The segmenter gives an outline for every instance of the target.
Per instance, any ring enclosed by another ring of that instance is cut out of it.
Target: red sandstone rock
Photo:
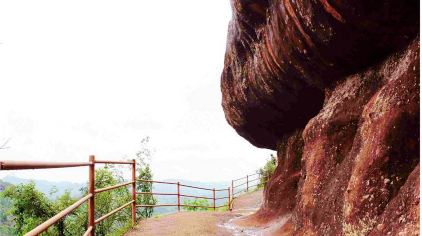
[[[304,235],[376,235],[397,234],[411,235],[419,233],[419,111],[419,7],[417,1],[289,1],[245,1],[237,0],[232,2],[234,14],[230,25],[224,72],[221,81],[223,97],[223,107],[228,121],[238,133],[257,146],[277,150],[279,166],[265,190],[265,200],[261,210],[250,218],[263,222],[287,215],[293,216],[277,233]]]

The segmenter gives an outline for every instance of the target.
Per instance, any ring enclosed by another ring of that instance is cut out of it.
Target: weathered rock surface
[[[239,134],[256,146],[278,150],[278,168],[265,190],[265,201],[260,211],[252,217],[261,222],[291,214],[290,221],[278,230],[278,234],[317,235],[415,235],[419,234],[419,112],[419,2],[391,0],[381,1],[295,1],[291,0],[265,1],[232,0],[233,18],[230,24],[224,70],[221,81],[223,105],[227,120]]]

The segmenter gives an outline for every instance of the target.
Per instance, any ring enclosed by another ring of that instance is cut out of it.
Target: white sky
[[[0,1],[0,140],[11,138],[9,149],[0,151],[0,159],[54,161],[87,161],[89,154],[95,154],[97,158],[119,160],[127,156],[133,156],[142,137],[151,136],[151,145],[156,151],[152,161],[152,167],[156,179],[179,178],[202,181],[216,181],[229,180],[249,173],[262,166],[272,151],[255,148],[235,133],[225,120],[221,106],[220,77],[223,65],[228,21],[231,16],[229,0],[91,1],[56,1]],[[11,174],[21,177],[54,180],[86,181],[87,168],[41,171],[17,171],[0,173],[0,177]]]

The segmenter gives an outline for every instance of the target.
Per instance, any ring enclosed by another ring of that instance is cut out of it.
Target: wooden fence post
[[[89,158],[90,165],[89,166],[89,178],[88,193],[92,195],[91,196],[88,201],[88,228],[92,226],[92,229],[89,235],[94,236],[95,234],[95,157],[96,156],[93,155],[89,156]]]
[[[230,187],[228,187],[227,191],[228,189],[228,208],[231,212],[232,209],[231,208],[231,198],[230,191]]]
[[[213,190],[213,208],[215,212],[216,209],[216,196],[215,187]]]
[[[177,198],[178,204],[178,212],[180,212],[180,182],[177,182],[177,196],[178,200]]]
[[[247,192],[246,190],[247,193],[249,190],[249,179],[248,181],[249,176],[247,174],[246,179],[246,188]]]
[[[136,224],[136,161],[137,160],[133,159],[132,170],[132,205],[132,226],[135,226]]]

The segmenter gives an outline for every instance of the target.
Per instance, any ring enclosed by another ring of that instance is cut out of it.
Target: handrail
[[[181,204],[181,206],[190,207],[206,208],[216,208],[213,206],[208,206],[194,205],[185,204]]]
[[[89,236],[93,230],[93,227],[91,226],[90,225],[83,235],[84,236]]]
[[[228,202],[230,202],[230,188],[220,189],[214,189],[184,184],[182,184],[179,182],[172,182],[152,180],[147,180],[137,179],[137,181],[151,183],[177,185],[177,193],[167,193],[145,192],[136,192],[136,194],[147,195],[164,195],[177,196],[177,204],[161,204],[149,205],[145,204],[141,205],[136,205],[136,207],[164,207],[177,206],[179,212],[181,207],[185,206],[192,207],[204,207],[206,206],[197,206],[186,204],[181,204],[180,199],[181,197],[192,198],[212,200],[212,206],[206,208],[213,208],[215,209],[221,207],[216,205],[216,200],[229,199]],[[208,191],[212,191],[213,195],[212,197],[203,196],[195,195],[181,194],[180,187],[192,188],[202,190]],[[216,192],[220,192],[222,191],[227,191],[228,196],[224,197],[216,198]]]
[[[240,184],[233,187],[235,188],[248,184],[247,182]]]
[[[54,224],[61,219],[72,212],[74,210],[93,196],[92,194],[88,194],[70,206],[60,212],[51,218],[35,228],[29,232],[24,235],[27,236],[35,236],[40,234],[46,231],[50,226]]]
[[[247,178],[245,177],[247,176],[236,179],[232,180],[233,181],[235,181],[233,182],[237,181]]]
[[[177,184],[177,182],[168,182],[162,181],[150,180],[146,180],[138,179],[135,181],[146,182],[156,183],[165,184]]]
[[[116,161],[100,160],[95,160],[95,163],[102,164],[133,164],[133,161]]]
[[[235,182],[246,178],[248,177],[246,176],[244,177],[243,177],[236,179],[232,180]],[[260,173],[256,173],[248,175],[249,177],[257,175],[260,175]]]
[[[180,186],[185,187],[191,188],[204,190],[213,191],[213,189],[201,187],[194,186],[182,184],[180,184]]]
[[[29,236],[38,235],[44,232],[50,227],[69,214],[86,201],[88,201],[88,224],[87,229],[83,235],[86,236],[95,236],[95,225],[128,206],[132,204],[132,224],[136,225],[136,207],[158,207],[177,206],[179,212],[181,207],[213,208],[215,210],[222,207],[227,207],[231,210],[236,195],[244,191],[248,192],[249,188],[265,184],[268,180],[270,176],[265,176],[265,181],[250,186],[249,183],[262,179],[261,173],[255,173],[232,181],[231,188],[223,189],[208,188],[183,184],[179,182],[172,182],[136,179],[136,164],[135,160],[129,161],[95,160],[95,156],[90,156],[89,162],[48,162],[0,160],[0,170],[13,170],[36,169],[63,168],[89,166],[88,194],[57,214],[24,235]],[[95,189],[95,164],[128,164],[132,165],[132,181],[121,183],[103,188]],[[94,218],[95,208],[95,195],[99,193],[112,190],[121,187],[127,186],[132,184],[132,200],[102,216],[97,219]],[[177,185],[177,193],[136,192],[136,181],[163,184]],[[177,196],[177,204],[158,204],[154,205],[140,204],[136,204],[136,195],[162,195]],[[180,204],[180,197],[197,198],[212,200],[212,205],[207,206],[184,204]],[[208,191],[212,191],[212,197],[201,196],[193,195],[181,194],[180,187],[190,188]],[[216,206],[216,200],[228,199],[227,204]],[[216,192],[221,192],[227,190],[227,196],[221,197],[216,197]],[[234,182],[238,181],[246,178],[246,182],[235,186]],[[234,190],[239,187],[246,184],[246,189],[236,192]],[[260,177],[251,180],[248,178],[257,175]]]
[[[106,187],[99,189],[97,189],[93,192],[97,193],[100,193],[106,191],[112,190],[117,188],[125,186],[133,183],[133,181],[128,181],[130,182],[127,182],[119,184],[112,186]]]
[[[270,176],[268,175],[262,175],[258,172],[253,174],[247,175],[244,177],[232,180],[231,187],[231,198],[229,198],[229,208],[231,211],[233,203],[233,202],[235,198],[237,198],[239,193],[245,192],[249,192],[249,189],[261,185],[265,185],[269,180]],[[236,185],[234,184],[238,181],[243,180],[243,179],[247,179],[243,183]],[[238,188],[243,186],[246,185],[246,188],[243,188],[239,191],[235,191],[237,187]],[[255,176],[258,175],[258,177],[254,179],[249,178]],[[251,186],[250,183],[254,183]]]
[[[39,162],[31,161],[29,162],[23,161],[3,160],[1,161],[0,162],[0,170],[14,170],[35,169],[39,169],[60,168],[65,168],[76,167],[87,166],[91,164],[88,162]]]
[[[216,200],[225,199],[229,198],[227,197],[218,197],[220,198],[216,198]]]
[[[117,208],[106,214],[102,216],[96,220],[95,219],[95,224],[97,224],[114,214],[127,206],[133,203],[134,202],[136,201],[134,200],[131,201]]]
[[[150,205],[144,204],[135,205],[138,207],[163,207],[174,206],[178,206],[178,204],[166,204]]]
[[[227,188],[223,188],[225,189],[215,189],[215,191],[227,191]]]
[[[136,194],[145,195],[173,195],[175,196],[179,194],[175,193],[164,193],[148,192],[136,192]]]
[[[212,200],[214,198],[210,197],[200,196],[189,195],[179,194],[179,196],[186,197],[195,198],[208,199]]]
[[[87,229],[83,235],[88,236],[95,236],[95,224],[101,221],[120,210],[129,205],[132,204],[132,222],[134,226],[136,223],[136,170],[136,164],[135,160],[129,161],[96,160],[94,156],[89,156],[89,162],[54,162],[24,161],[0,160],[0,170],[15,170],[38,169],[63,168],[89,166],[88,194],[77,201],[46,221],[36,227],[24,235],[27,236],[33,236],[41,234],[54,224],[72,212],[82,204],[88,200],[88,224]],[[94,201],[95,197],[95,194],[102,192],[111,190],[120,187],[124,186],[132,184],[132,200],[129,202],[96,220],[94,219],[95,207]],[[111,186],[99,189],[95,189],[95,164],[132,164],[132,181]]]
[[[253,182],[261,179],[257,178],[255,179],[249,180],[249,182]]]

